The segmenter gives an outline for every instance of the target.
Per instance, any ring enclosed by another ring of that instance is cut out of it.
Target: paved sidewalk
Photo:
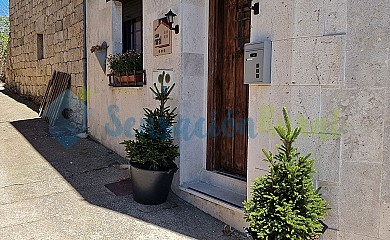
[[[0,92],[0,240],[15,239],[134,239],[245,239],[241,234],[234,232],[228,237],[223,234],[224,224],[181,200],[171,193],[167,203],[156,206],[145,206],[134,202],[131,195],[123,196],[116,196],[103,185],[128,178],[129,174],[127,170],[119,170],[119,164],[125,160],[101,145],[89,139],[82,139],[68,149],[49,133],[47,123],[37,117],[37,113],[26,106],[22,101],[13,95],[14,99],[4,94],[5,90]]]

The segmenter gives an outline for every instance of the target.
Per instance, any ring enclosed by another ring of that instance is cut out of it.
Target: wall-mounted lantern
[[[176,35],[177,34],[179,33],[179,25],[177,25],[173,28],[172,29],[172,25],[174,21],[174,19],[177,15],[175,13],[174,14],[170,8],[170,11],[166,14],[165,15],[167,19],[167,21],[169,25],[170,30],[174,30]]]
[[[254,15],[258,15],[259,13],[259,2],[257,2],[254,4],[252,4],[253,1],[252,0],[248,0],[248,5],[250,9],[254,11]]]

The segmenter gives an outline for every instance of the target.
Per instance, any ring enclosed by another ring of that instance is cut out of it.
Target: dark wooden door
[[[248,106],[248,86],[243,84],[244,72],[244,44],[250,41],[250,21],[251,13],[246,0],[210,0],[209,51],[209,72],[208,95],[208,126],[209,134],[208,138],[207,167],[210,170],[215,170],[244,177],[246,176],[247,156],[247,128]]]

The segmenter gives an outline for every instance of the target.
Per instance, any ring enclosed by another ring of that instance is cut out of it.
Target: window
[[[43,38],[43,34],[37,34],[37,59],[40,60],[44,58],[44,47]]]
[[[129,50],[133,50],[141,54],[143,50],[142,19],[142,0],[121,0],[122,4],[122,39],[123,47],[122,52],[124,53]],[[141,67],[137,66],[137,69],[129,72],[121,73],[112,73],[108,74],[109,86],[116,87],[143,87],[146,83],[146,73],[142,66]]]
[[[142,52],[142,17],[138,17],[133,19],[123,22],[123,50],[124,52],[128,50],[134,50],[138,52]]]
[[[142,0],[124,0],[122,4],[123,18],[123,23],[122,27],[123,35],[123,52],[130,50],[134,50],[138,52],[142,52]]]

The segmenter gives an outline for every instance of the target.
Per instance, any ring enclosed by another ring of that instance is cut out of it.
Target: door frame
[[[217,44],[222,41],[223,37],[217,29],[219,21],[223,21],[223,11],[218,11],[218,7],[224,0],[209,0],[209,17],[208,40],[208,70],[207,105],[207,126],[208,130],[207,139],[206,162],[206,170],[214,170],[216,166],[215,160],[218,159],[216,148],[216,139],[213,135],[209,128],[210,128],[211,124],[216,121],[215,115],[217,103],[221,103],[221,97],[217,94],[218,84],[220,83],[222,75],[221,75],[216,63],[219,62],[219,56],[218,51],[222,50],[220,46],[223,44]],[[219,46],[219,49],[216,47]]]

